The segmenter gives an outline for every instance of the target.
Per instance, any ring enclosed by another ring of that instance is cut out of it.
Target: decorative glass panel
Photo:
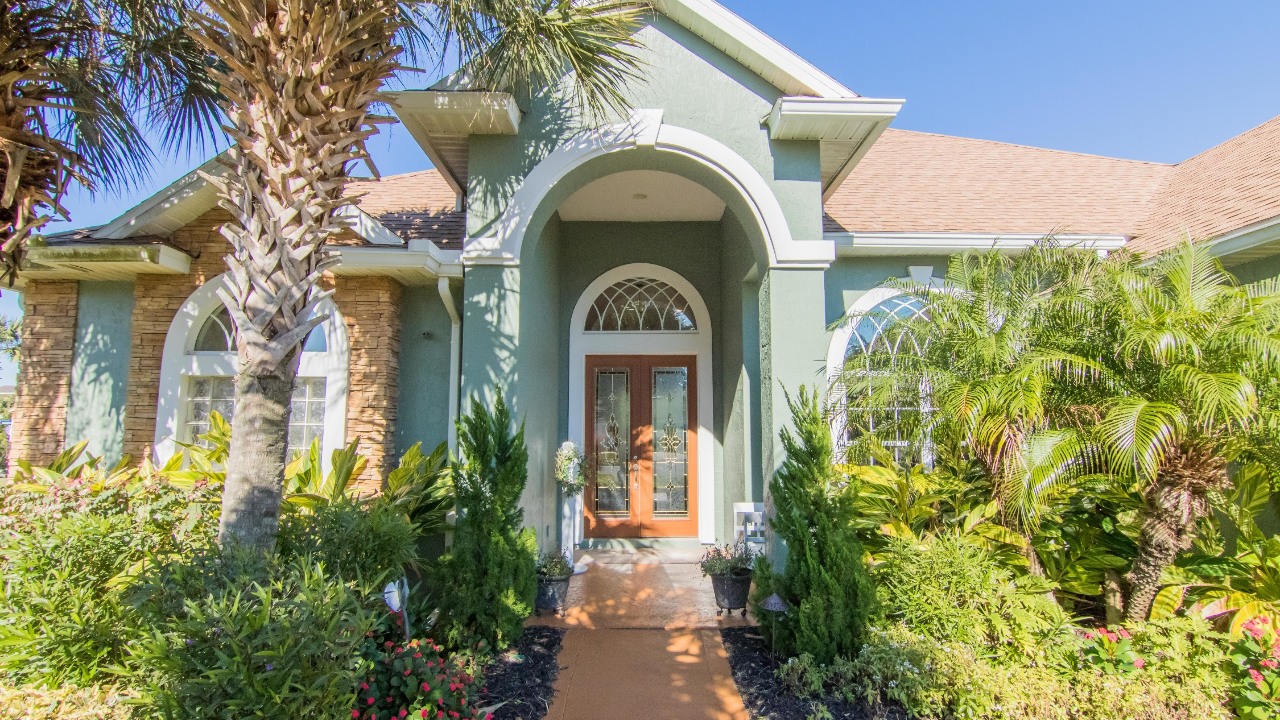
[[[688,480],[689,461],[688,370],[682,367],[654,368],[652,405],[654,430],[653,494],[655,518],[687,518],[689,513]]]
[[[596,514],[602,516],[629,516],[629,479],[631,439],[630,375],[627,369],[598,369],[595,376],[594,443],[592,450],[596,489]]]
[[[646,331],[697,332],[696,321],[686,299],[672,286],[660,280],[648,278],[634,278],[612,285],[599,295],[588,312],[585,328],[587,332],[642,332]]]
[[[196,337],[193,349],[198,352],[228,352],[235,350],[235,329],[228,310],[225,306],[220,306],[205,322]]]
[[[229,423],[234,416],[234,377],[190,377],[188,381],[189,392],[185,427],[186,442],[200,442],[198,437],[209,432],[211,424],[210,417],[211,412],[217,412]],[[291,453],[308,450],[313,440],[323,436],[326,382],[323,378],[298,378],[292,399],[288,446]]]
[[[897,295],[879,303],[860,317],[846,351],[847,358],[874,353],[891,353],[895,355],[902,353],[921,354],[923,347],[922,343],[909,329],[901,328],[891,331],[892,326],[902,321],[922,317],[922,306],[919,300],[907,295]]]

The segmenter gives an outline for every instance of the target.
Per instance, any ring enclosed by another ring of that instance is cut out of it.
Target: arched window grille
[[[920,337],[912,321],[926,318],[923,304],[918,298],[905,294],[897,294],[881,301],[851,320],[853,328],[844,353],[844,381],[836,384],[840,397],[833,427],[838,443],[846,448],[864,434],[875,433],[899,463],[929,462],[927,449],[911,440],[917,436],[913,429],[925,420],[928,412],[928,392],[913,375],[898,373],[895,369],[901,367],[900,358],[922,356],[927,339]],[[871,393],[875,391],[869,383],[856,383],[859,377],[877,376],[876,388],[891,392],[895,402],[873,402]],[[911,387],[897,384],[899,380]]]
[[[605,289],[596,299],[588,311],[584,328],[585,332],[697,332],[697,322],[687,300],[680,292],[666,282],[652,278],[638,277],[618,282]]]

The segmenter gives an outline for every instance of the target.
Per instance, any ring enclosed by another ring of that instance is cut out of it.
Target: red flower
[[[1145,668],[1145,660],[1141,658],[1137,658],[1134,662],[1135,668],[1140,669]]]

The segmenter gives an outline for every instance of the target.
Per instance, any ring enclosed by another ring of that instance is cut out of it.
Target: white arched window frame
[[[862,352],[876,342],[895,317],[902,317],[918,310],[910,310],[906,304],[895,305],[894,299],[903,299],[903,291],[888,287],[878,287],[866,292],[850,305],[846,313],[846,319],[835,328],[827,355],[828,401],[830,409],[832,437],[838,454],[848,447],[849,437],[848,417],[850,400],[842,378],[849,360],[857,352]],[[932,266],[911,266],[909,278],[904,279],[942,289],[944,280],[932,277]],[[898,338],[898,347],[892,348],[893,353],[919,353],[924,340],[904,334]],[[901,411],[927,412],[931,409],[926,405],[918,408],[902,408]],[[859,335],[858,330],[861,324],[866,331],[868,324],[873,331],[869,334]],[[889,449],[900,455],[900,451],[896,446]]]
[[[570,325],[570,363],[569,436],[580,447],[585,447],[586,356],[592,355],[695,355],[698,381],[696,391],[698,454],[698,535],[703,543],[715,543],[714,521],[717,511],[714,490],[714,433],[710,424],[714,416],[712,384],[712,323],[706,304],[692,284],[679,274],[662,266],[645,263],[635,263],[617,267],[603,274],[587,287],[576,303]],[[619,284],[636,279],[657,280],[678,292],[687,305],[691,327],[673,330],[600,331],[587,329],[592,309],[603,293]]]
[[[193,293],[174,316],[166,335],[161,365],[155,436],[154,455],[158,462],[164,462],[178,450],[178,442],[193,442],[194,438],[184,437],[193,377],[235,377],[238,358],[235,352],[199,351],[195,349],[197,338],[207,322],[224,308],[217,290],[229,288],[229,280],[225,274],[207,282]],[[300,360],[298,378],[300,382],[309,379],[324,379],[325,399],[323,430],[321,436],[322,456],[327,462],[331,452],[345,446],[350,354],[348,333],[342,315],[330,298],[317,305],[315,313],[329,316],[314,332],[322,333],[325,351],[321,352],[304,352]],[[317,338],[308,338],[307,345],[318,346]]]

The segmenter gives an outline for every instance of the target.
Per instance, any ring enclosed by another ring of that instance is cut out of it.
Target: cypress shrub
[[[780,436],[786,459],[769,484],[775,510],[770,525],[787,550],[786,568],[779,576],[767,561],[756,562],[754,610],[768,641],[783,655],[810,654],[818,664],[828,664],[838,657],[853,658],[867,640],[869,624],[876,611],[876,595],[860,543],[850,525],[854,512],[851,495],[837,488],[832,437],[821,411],[818,394],[801,388],[798,398],[787,397],[796,431],[784,429]],[[787,613],[775,614],[758,605],[775,591],[791,607]]]
[[[453,471],[459,515],[452,547],[440,560],[435,586],[441,594],[442,637],[455,647],[481,639],[495,648],[503,648],[521,636],[523,621],[532,613],[536,592],[536,542],[532,530],[522,530],[523,513],[519,502],[527,480],[527,455],[523,426],[514,432],[512,419],[504,401],[499,398],[492,412],[473,399],[470,413],[459,421],[459,459]]]

